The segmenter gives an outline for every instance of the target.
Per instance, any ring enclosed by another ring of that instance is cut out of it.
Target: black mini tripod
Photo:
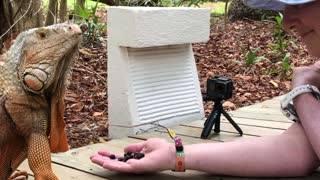
[[[241,129],[230,116],[223,108],[222,103],[221,101],[214,101],[214,107],[212,111],[206,120],[204,124],[204,127],[202,131],[201,138],[203,139],[207,139],[213,127],[213,125],[215,125],[214,130],[215,133],[219,133],[220,131],[220,122],[221,112],[226,118],[233,126],[239,133],[242,137],[243,133]]]

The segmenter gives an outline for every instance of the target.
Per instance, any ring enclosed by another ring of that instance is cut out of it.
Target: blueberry
[[[144,157],[144,154],[139,152],[135,153],[134,152],[133,158],[136,159],[140,159]]]
[[[110,154],[112,155],[109,155],[109,158],[113,160],[117,158],[116,157],[114,154]]]
[[[134,156],[126,154],[125,154],[124,157],[126,159],[130,159]]]

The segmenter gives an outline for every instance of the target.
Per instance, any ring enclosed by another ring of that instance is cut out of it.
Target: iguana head
[[[19,48],[21,53],[16,58],[18,74],[17,74],[22,86],[25,90],[36,94],[47,93],[52,94],[56,90],[64,87],[59,87],[64,85],[66,76],[73,61],[78,55],[78,47],[81,41],[81,30],[76,24],[63,23],[65,24],[57,24],[50,26],[39,28],[31,29],[20,34],[15,43],[15,47],[11,47],[15,50]]]

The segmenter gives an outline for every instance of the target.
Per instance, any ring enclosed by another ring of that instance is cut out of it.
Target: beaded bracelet
[[[176,133],[172,130],[168,128],[166,128],[170,136],[174,141],[175,142],[176,154],[176,159],[175,170],[172,171],[180,172],[184,172],[185,170],[185,157],[183,149],[182,139],[176,135]]]

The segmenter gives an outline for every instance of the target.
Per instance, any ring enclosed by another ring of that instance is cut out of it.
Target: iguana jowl
[[[70,67],[78,56],[78,47],[81,41],[81,30],[77,25],[65,23],[41,28],[31,29],[21,33],[7,53],[0,58],[0,180],[5,180],[9,178],[17,167],[27,158],[29,165],[35,176],[35,180],[53,180],[58,179],[54,174],[51,167],[51,152],[63,152],[68,150],[68,146],[66,136],[64,118],[64,95],[66,82]]]

